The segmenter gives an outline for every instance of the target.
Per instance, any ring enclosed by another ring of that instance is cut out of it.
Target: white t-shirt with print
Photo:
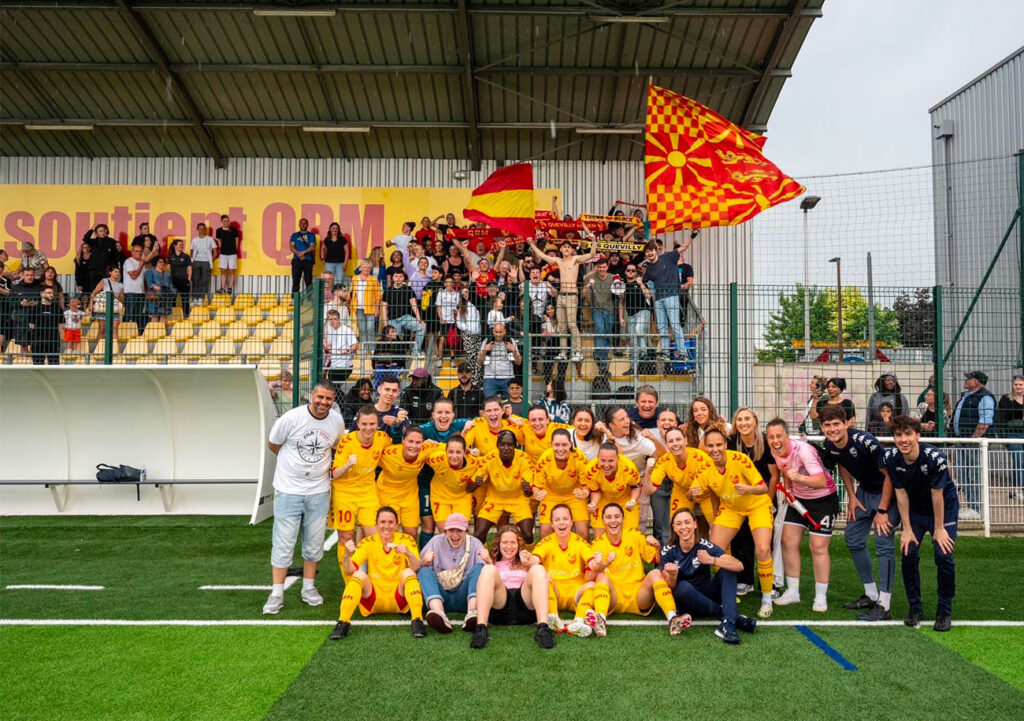
[[[330,470],[333,459],[333,449],[346,430],[340,413],[332,411],[323,419],[315,418],[308,405],[291,409],[278,418],[268,436],[271,443],[280,444],[273,484],[275,491],[298,495],[312,495],[330,490]]]

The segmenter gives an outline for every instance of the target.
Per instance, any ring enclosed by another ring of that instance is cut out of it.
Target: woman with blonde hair
[[[732,427],[721,417],[712,401],[708,397],[698,396],[691,401],[683,430],[687,446],[704,449],[703,440],[705,433],[713,429],[720,430],[723,434],[728,435]]]

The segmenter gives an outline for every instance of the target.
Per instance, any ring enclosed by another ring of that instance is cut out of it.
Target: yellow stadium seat
[[[246,363],[256,363],[260,361],[265,354],[266,350],[266,344],[265,342],[250,338],[243,342],[240,353],[243,356]]]
[[[182,350],[180,355],[189,358],[196,358],[205,356],[207,353],[207,342],[199,339],[191,339],[186,342]]]
[[[269,311],[278,305],[278,297],[274,294],[264,293],[258,298],[257,306],[260,310]]]
[[[132,322],[121,322],[118,327],[117,336],[117,340],[123,342],[133,339],[139,335],[138,326],[133,320]]]
[[[7,346],[6,355],[11,356],[17,355],[22,353],[22,349],[21,345],[16,342],[12,341]]]
[[[219,312],[221,309],[230,307],[231,303],[230,297],[224,294],[216,294],[209,306]]]
[[[258,371],[269,381],[277,380],[282,375],[282,366],[280,361],[269,359],[262,360],[258,365]]]
[[[178,346],[177,342],[171,338],[166,337],[157,341],[154,346],[151,355],[151,361],[157,363],[163,363],[170,362],[169,358],[177,355],[178,351]]]
[[[166,325],[162,322],[151,322],[147,324],[141,337],[147,341],[157,341],[166,336]]]
[[[236,344],[232,341],[222,338],[215,341],[210,351],[210,356],[223,360],[227,360],[236,357]]]
[[[102,363],[106,346],[105,339],[100,338],[96,343],[91,354],[95,362]]]
[[[290,320],[282,325],[279,330],[279,336],[288,339],[290,343],[293,339],[294,327],[294,322]]]
[[[248,340],[250,328],[244,321],[236,321],[224,329],[224,337],[231,341],[236,342]]]
[[[254,326],[260,323],[264,320],[264,313],[259,307],[252,306],[242,311],[241,320],[249,326]]]
[[[176,355],[168,357],[166,363],[169,365],[187,365],[195,358]]]
[[[236,313],[234,309],[229,306],[218,308],[213,319],[214,322],[223,326],[229,325],[235,322],[236,318]],[[222,294],[220,298],[224,297]]]
[[[257,340],[269,342],[277,338],[277,327],[269,320],[267,321],[262,321],[254,327],[252,337]]]
[[[301,360],[299,366],[299,379],[304,382],[309,381],[310,377],[310,370],[312,363],[308,360]]]
[[[180,322],[184,320],[183,312],[181,307],[176,305],[172,308],[170,313],[168,317],[168,323],[172,325]]]
[[[196,325],[208,322],[210,318],[210,308],[203,306],[193,305],[190,311],[189,320]]]
[[[112,358],[111,365],[129,365],[133,364],[136,359],[134,358],[122,355],[116,355]]]
[[[28,356],[20,354],[11,358],[11,365],[33,365],[31,356]]]
[[[204,356],[198,359],[198,365],[217,365],[221,363],[220,360],[212,356]]]
[[[278,339],[271,343],[267,354],[268,356],[282,359],[291,358],[292,354],[292,344],[288,340]]]
[[[236,310],[243,310],[251,307],[255,305],[253,294],[243,293],[237,295],[234,302],[234,306]]]
[[[293,312],[290,307],[278,306],[268,312],[268,320],[270,320],[276,325],[282,325],[292,320],[293,318]]]
[[[99,339],[99,324],[93,324],[89,326],[88,330],[84,336],[86,340],[91,341],[95,341]]]
[[[65,353],[60,356],[60,361],[62,365],[81,365],[87,363],[87,357],[77,353]]]
[[[149,352],[149,345],[147,341],[141,338],[137,337],[130,340],[126,343],[122,352],[119,357],[125,357],[134,361],[143,356],[147,356]]]
[[[214,322],[201,326],[198,333],[199,338],[204,341],[214,341],[220,338],[222,333],[222,327],[218,324]]]
[[[195,329],[191,321],[182,321],[176,324],[175,324],[171,332],[171,338],[176,341],[186,341],[192,338],[195,334]]]

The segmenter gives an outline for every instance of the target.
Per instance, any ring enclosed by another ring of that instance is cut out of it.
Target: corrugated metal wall
[[[989,265],[1019,203],[1018,162],[1012,155],[1024,148],[1024,47],[929,110],[932,128],[937,282],[947,288],[945,339],[949,343]],[[1010,372],[1021,363],[1020,309],[1009,308],[1004,297],[982,297],[966,327],[952,359],[954,373],[979,368],[995,375],[988,386],[998,395],[1007,390]],[[1021,289],[1020,224],[986,283],[986,289]]]

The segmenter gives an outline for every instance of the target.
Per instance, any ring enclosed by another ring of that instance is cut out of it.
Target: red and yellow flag
[[[473,191],[468,205],[462,213],[466,219],[484,223],[524,237],[534,237],[535,204],[532,165],[524,163],[500,168],[489,176],[484,183]]]
[[[649,89],[646,128],[645,170],[647,206],[652,233],[660,233],[686,228],[699,228],[738,224],[746,221],[765,209],[800,196],[806,189],[763,156],[761,150],[765,139],[738,126],[707,107],[676,93],[651,85]]]

